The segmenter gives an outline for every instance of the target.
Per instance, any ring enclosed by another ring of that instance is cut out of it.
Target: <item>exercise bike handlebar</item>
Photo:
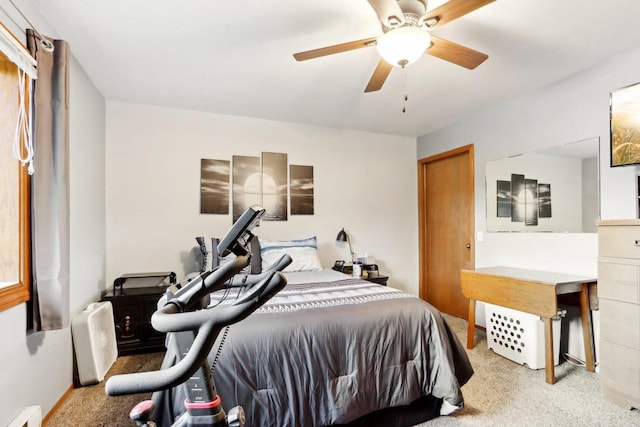
[[[243,276],[241,280],[232,282],[227,286],[232,287],[250,287],[262,280],[269,275],[274,271],[282,271],[293,261],[289,255],[283,255],[275,262],[266,268],[260,273],[255,274],[251,274]]]
[[[197,370],[208,355],[221,329],[225,326],[241,321],[257,309],[286,285],[286,278],[278,270],[286,267],[292,260],[285,254],[274,266],[263,273],[261,279],[231,304],[225,304],[194,311],[182,312],[182,307],[189,307],[193,301],[181,301],[177,304],[170,299],[152,315],[152,323],[155,329],[164,332],[195,330],[195,336],[192,346],[182,360],[175,365],[163,370],[111,376],[107,382],[105,388],[107,394],[111,396],[159,391],[180,385],[189,379]],[[220,283],[224,283],[240,271],[248,262],[247,257],[238,257],[237,260],[224,265],[210,274],[203,280],[203,284],[196,283],[194,287],[213,289],[221,289]],[[192,298],[202,292],[187,292],[182,295],[190,294]]]
[[[200,304],[202,299],[209,294],[225,287],[226,283],[235,275],[249,264],[249,258],[246,256],[239,256],[231,261],[221,265],[213,271],[208,271],[201,274],[190,282],[185,286],[173,292],[167,292],[160,300],[158,304],[158,309],[168,303],[178,305],[181,312],[191,309]]]

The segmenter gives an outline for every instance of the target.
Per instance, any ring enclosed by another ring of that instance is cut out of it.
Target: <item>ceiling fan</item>
[[[417,60],[424,53],[431,55],[468,69],[474,69],[489,57],[485,54],[430,34],[430,31],[484,6],[496,0],[451,0],[434,9],[427,12],[427,0],[367,0],[378,16],[382,27],[383,35],[320,48],[293,54],[297,62],[376,45],[381,58],[364,91],[370,92],[380,90],[394,66],[403,67]]]

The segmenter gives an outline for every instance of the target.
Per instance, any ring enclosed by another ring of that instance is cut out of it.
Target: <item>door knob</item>
[[[471,247],[470,243],[467,243],[466,246],[467,249],[470,249]]]

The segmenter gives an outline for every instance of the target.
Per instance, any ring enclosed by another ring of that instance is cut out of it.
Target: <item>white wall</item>
[[[263,151],[287,153],[289,164],[314,166],[315,215],[289,216],[288,221],[264,222],[254,233],[268,239],[304,238],[317,234],[322,263],[329,268],[336,259],[348,258],[348,248],[335,246],[335,237],[343,226],[350,235],[355,253],[375,256],[382,272],[391,275],[390,284],[417,294],[417,177],[414,138],[409,138],[198,112],[112,102],[107,102],[107,281],[110,286],[116,277],[126,273],[153,271],[175,271],[179,278],[196,268],[192,250],[197,235],[221,237],[232,225],[231,215],[199,214],[200,158],[231,160],[233,155],[260,156]]]
[[[70,174],[70,254],[72,290],[70,294],[70,307],[72,315],[81,311],[90,303],[98,300],[105,285],[106,243],[105,204],[105,133],[106,107],[104,99],[94,86],[80,66],[74,60],[71,67],[70,110],[70,146],[69,153],[71,169]]]
[[[104,160],[105,104],[103,98],[73,57],[70,63],[70,204],[71,236],[70,304],[71,316],[83,309],[88,302],[99,299],[101,286],[104,282],[105,246],[104,189]],[[40,405],[44,414],[48,413],[72,383],[73,366],[72,345],[70,328],[54,331],[26,334],[26,304],[22,304],[0,313],[0,377],[0,425],[5,426],[26,406]],[[9,26],[14,33],[24,36],[24,28],[15,28],[12,21],[0,12],[0,20]],[[30,17],[42,32],[55,37],[35,15],[30,13]],[[17,22],[23,22],[19,16],[14,16]]]
[[[634,50],[609,62],[550,86],[486,110],[449,127],[419,138],[417,152],[421,158],[472,142],[475,146],[475,173],[476,231],[482,233],[483,242],[476,240],[476,267],[502,265],[592,275],[597,275],[597,234],[526,233],[486,233],[485,163],[490,160],[598,136],[600,143],[601,219],[634,218],[636,214],[634,177],[638,167],[609,168],[609,91],[640,81],[640,50]],[[484,325],[483,311],[479,309],[477,321]]]

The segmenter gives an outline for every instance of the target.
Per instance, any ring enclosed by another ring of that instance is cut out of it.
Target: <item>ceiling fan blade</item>
[[[474,69],[488,58],[488,55],[444,39],[431,35],[432,46],[426,50],[426,53],[444,60],[469,69]]]
[[[383,25],[387,27],[393,27],[401,25],[405,23],[404,15],[402,10],[398,4],[397,0],[368,0],[368,1],[378,16],[378,18]]]
[[[427,24],[429,29],[434,29],[467,14],[496,0],[450,0],[450,1],[426,13],[427,14],[420,19]]]
[[[390,73],[393,67],[392,65],[388,64],[385,60],[381,59],[378,64],[366,88],[365,89],[365,93],[376,91],[380,89],[383,85],[386,79]]]
[[[377,37],[370,38],[339,44],[292,54],[297,61],[302,61],[348,51],[367,47],[375,45]]]

